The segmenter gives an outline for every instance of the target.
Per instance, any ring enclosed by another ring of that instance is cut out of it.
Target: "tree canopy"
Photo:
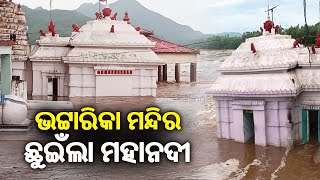
[[[252,37],[256,37],[261,35],[261,31],[255,31],[251,32],[246,32],[241,36],[237,36],[237,37],[225,35],[226,36],[214,36],[214,35],[204,39],[200,39],[206,43],[204,43],[198,44],[194,47],[202,49],[212,49],[216,50],[227,49],[235,49],[239,47],[241,43],[242,43],[247,39]],[[283,34],[291,35],[293,39],[299,38],[303,39],[301,43],[310,45],[315,43],[315,39],[318,33],[320,34],[320,25],[318,22],[318,24],[306,27],[307,26],[299,26],[301,25],[293,26],[289,27],[288,29],[280,29],[280,33],[284,30]]]

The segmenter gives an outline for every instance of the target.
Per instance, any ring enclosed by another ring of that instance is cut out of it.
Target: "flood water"
[[[182,130],[177,132],[161,132],[161,137],[156,137],[165,141],[190,142],[192,155],[191,163],[182,163],[175,164],[164,160],[158,164],[143,164],[133,165],[124,163],[116,164],[107,164],[97,161],[93,165],[82,164],[78,165],[66,164],[57,164],[49,165],[43,170],[31,170],[28,164],[24,162],[24,147],[30,140],[41,139],[36,131],[32,130],[26,134],[15,135],[0,135],[0,179],[45,179],[49,177],[53,179],[165,179],[211,179],[215,180],[228,179],[320,179],[320,146],[314,142],[303,146],[299,146],[291,150],[269,146],[265,147],[255,146],[253,142],[245,144],[239,143],[229,140],[218,139],[216,133],[214,103],[211,97],[205,94],[219,74],[216,70],[232,51],[202,51],[198,63],[198,83],[189,83],[189,65],[181,65],[182,84],[174,84],[174,66],[169,66],[169,84],[159,84],[157,98],[93,98],[71,99],[76,108],[81,108],[85,106],[92,106],[100,110],[114,110],[127,112],[131,110],[138,110],[143,111],[146,107],[155,106],[159,107],[163,110],[173,110],[179,112],[182,118]],[[11,140],[20,136],[27,140]]]

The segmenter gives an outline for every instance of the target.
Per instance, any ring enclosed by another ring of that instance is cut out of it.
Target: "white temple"
[[[262,36],[248,39],[229,57],[225,61],[220,68],[221,75],[213,85],[211,91],[216,101],[217,121],[218,137],[233,140],[244,143],[253,138],[256,144],[262,146],[271,145],[280,147],[290,147],[295,143],[306,143],[310,140],[318,140],[320,144],[320,118],[319,114],[320,106],[320,50],[313,48],[314,52],[309,53],[308,49],[300,45],[299,48],[299,40],[292,39],[291,36],[277,34],[275,28],[264,30]]]
[[[123,96],[156,96],[157,82],[157,71],[159,66],[164,64],[151,48],[155,47],[155,43],[149,40],[132,26],[130,25],[129,20],[119,21],[111,16],[111,9],[105,8],[103,11],[103,17],[97,19],[89,22],[80,29],[74,24],[74,31],[71,37],[60,37],[54,31],[54,27],[53,23],[50,24],[52,31],[43,35],[37,43],[39,48],[30,57],[33,67],[33,96],[41,96],[54,95],[68,97]]]

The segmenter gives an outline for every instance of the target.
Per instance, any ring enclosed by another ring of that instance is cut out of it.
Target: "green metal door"
[[[320,111],[318,111],[318,141],[320,144]]]
[[[308,119],[308,110],[303,109],[302,112],[302,143],[305,144],[307,143],[308,139],[308,121],[307,123]]]
[[[1,94],[4,95],[9,95],[13,92],[11,92],[12,80],[12,67],[11,56],[8,54],[2,54],[1,57]]]

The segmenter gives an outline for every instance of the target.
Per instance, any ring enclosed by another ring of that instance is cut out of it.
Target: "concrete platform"
[[[62,110],[71,110],[73,109],[73,105],[72,102],[68,101],[48,101],[32,100],[28,100],[27,103],[28,110]]]
[[[33,124],[34,121],[32,121],[28,119],[26,119],[25,124],[21,125],[0,125],[0,132],[27,132],[32,128]]]

